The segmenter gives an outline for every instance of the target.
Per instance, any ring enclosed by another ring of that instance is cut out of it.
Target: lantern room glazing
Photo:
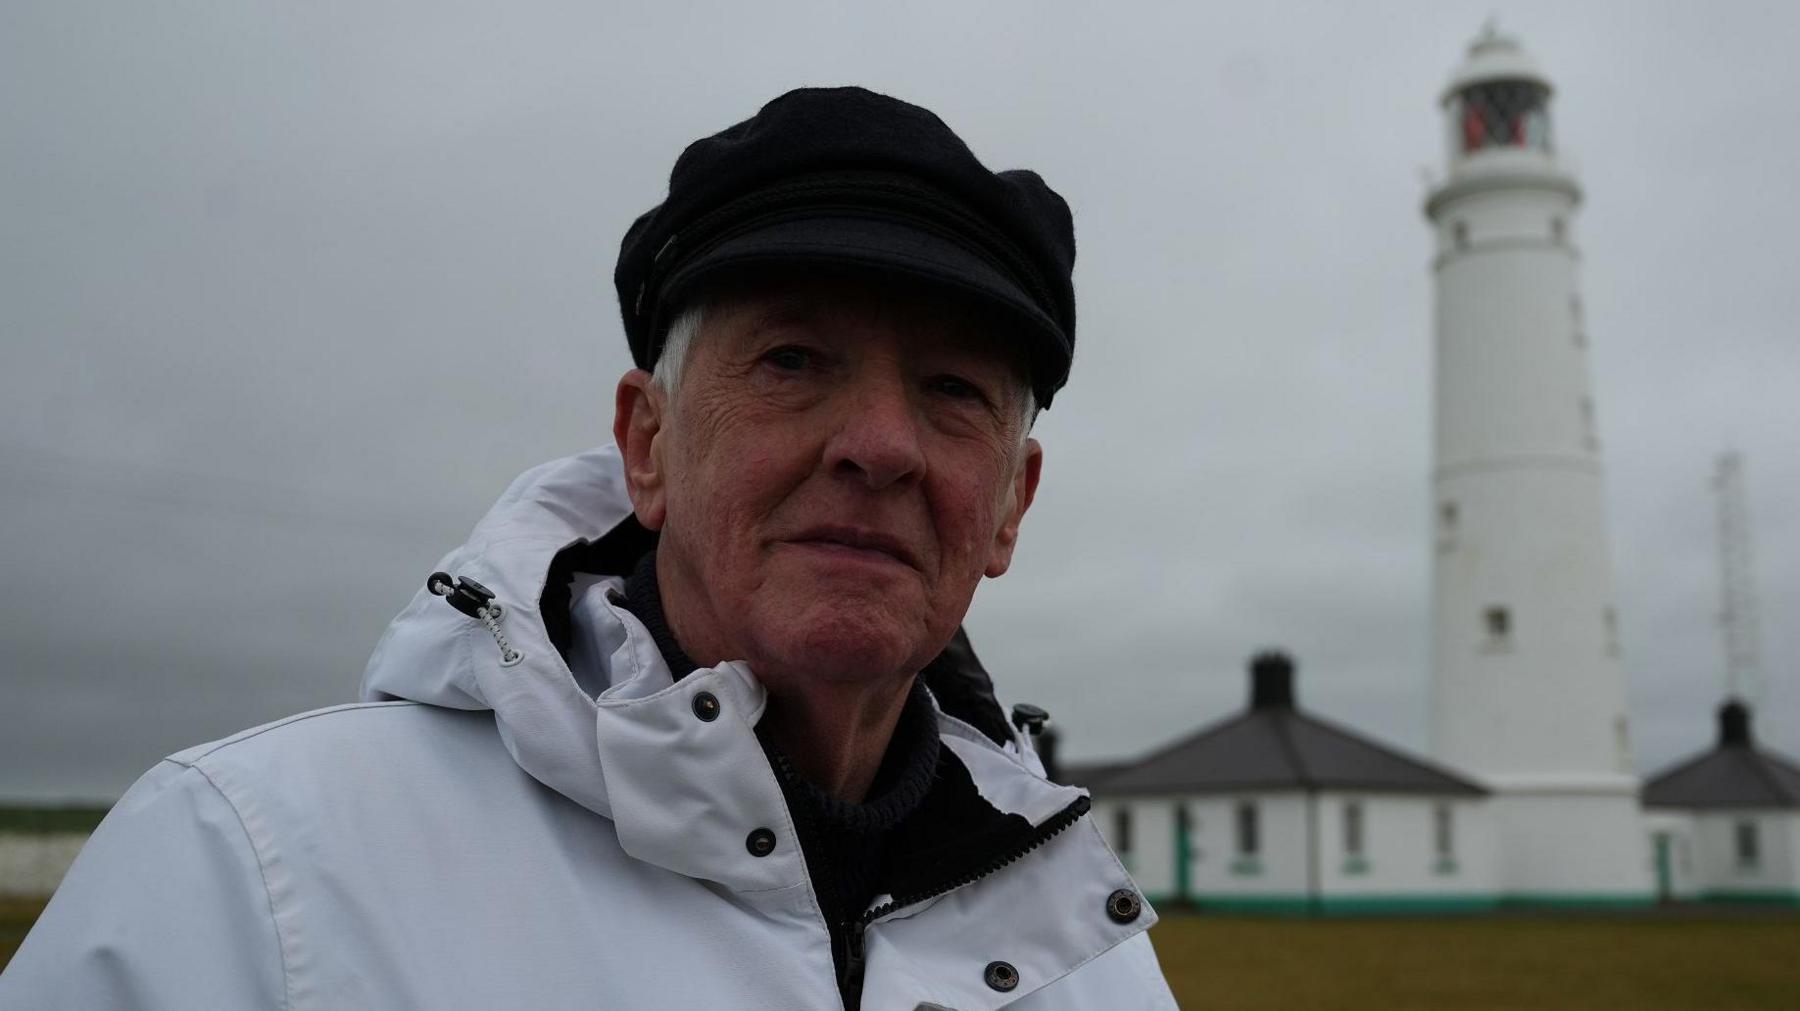
[[[1510,148],[1535,150],[1549,155],[1553,151],[1549,104],[1550,89],[1540,82],[1519,79],[1485,81],[1465,87],[1455,94],[1448,103],[1451,151],[1454,158],[1468,157],[1484,150]]]

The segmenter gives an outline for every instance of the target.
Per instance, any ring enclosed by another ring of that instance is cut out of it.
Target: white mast
[[[1562,902],[1633,902],[1649,893],[1629,746],[1625,680],[1618,648],[1600,459],[1573,232],[1581,188],[1557,152],[1550,121],[1552,84],[1521,46],[1488,24],[1441,95],[1449,132],[1448,173],[1429,195],[1425,209],[1436,233],[1433,647],[1431,742],[1438,758],[1481,777],[1494,789],[1505,890],[1516,898]]]
[[[1726,698],[1740,700],[1754,710],[1761,701],[1762,689],[1758,612],[1752,570],[1747,494],[1743,458],[1738,452],[1725,452],[1718,457],[1712,486],[1717,496],[1721,582],[1721,624],[1726,664]]]

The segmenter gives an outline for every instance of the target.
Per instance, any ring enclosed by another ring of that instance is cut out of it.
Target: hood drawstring
[[[494,601],[495,594],[479,582],[468,578],[457,578],[441,571],[432,573],[427,579],[426,587],[432,594],[443,597],[458,611],[482,622],[493,638],[500,652],[500,667],[512,667],[524,660],[524,653],[512,646],[501,628],[501,621],[505,614],[503,606]]]

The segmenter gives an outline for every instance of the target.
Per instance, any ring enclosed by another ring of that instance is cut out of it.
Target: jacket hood
[[[365,701],[400,699],[449,708],[506,713],[497,723],[511,753],[549,785],[602,814],[610,811],[596,756],[566,745],[592,736],[598,691],[583,690],[536,611],[555,557],[566,548],[598,540],[632,515],[615,452],[607,448],[541,465],[518,477],[478,523],[466,542],[440,559],[437,569],[459,579],[473,579],[492,591],[502,611],[497,624],[521,657],[508,665],[485,624],[455,609],[427,586],[420,589],[380,639],[363,674],[362,695]],[[630,656],[621,669],[637,671],[650,665],[651,656]],[[619,647],[629,646],[628,636],[619,635]]]
[[[767,697],[748,665],[734,660],[675,679],[643,623],[613,601],[633,563],[654,541],[633,519],[618,451],[610,445],[536,467],[515,480],[460,547],[443,557],[438,570],[491,592],[500,613],[474,618],[423,586],[381,637],[364,674],[361,696],[368,701],[402,700],[455,709],[492,711],[503,743],[523,770],[551,789],[615,822],[621,843],[635,858],[750,892],[805,886],[805,867],[795,846],[767,860],[743,860],[743,825],[780,826],[795,838],[781,790],[753,732]],[[971,689],[968,678],[947,678],[952,693],[987,692],[976,712],[990,714],[983,729],[939,712],[944,741],[967,766],[980,792],[996,808],[1040,824],[1081,798],[1082,791],[1045,782],[1027,741],[1006,726],[988,688]],[[718,702],[716,719],[697,718],[696,698],[706,692]],[[962,637],[945,656],[972,655]]]

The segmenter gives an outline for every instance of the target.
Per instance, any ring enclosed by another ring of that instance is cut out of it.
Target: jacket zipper
[[[458,611],[481,622],[493,638],[500,653],[500,667],[513,667],[524,659],[523,652],[513,647],[500,626],[505,613],[503,606],[495,601],[495,594],[479,582],[468,578],[457,578],[440,571],[427,578],[426,587],[432,594],[443,597]]]
[[[834,929],[828,924],[828,933],[843,939],[844,957],[839,987],[846,1009],[859,1008],[866,967],[865,931],[872,922],[901,908],[923,902],[978,881],[1019,860],[1068,828],[1090,811],[1092,799],[1083,795],[1035,828],[1028,837],[973,870],[957,875],[934,886],[897,895],[853,919],[841,922]],[[777,749],[773,753],[778,778],[786,780],[795,776],[791,761],[785,753]]]
[[[866,961],[866,952],[864,940],[864,924],[859,920],[852,920],[842,925],[845,947],[844,978],[839,986],[847,1007],[859,1007]]]
[[[894,896],[891,900],[867,910],[859,917],[842,925],[846,935],[846,953],[845,972],[847,979],[853,981],[855,992],[860,993],[865,962],[864,932],[873,922],[899,909],[920,903],[981,880],[1025,856],[1068,828],[1088,812],[1091,806],[1090,797],[1082,796],[1037,827],[1029,837],[975,870],[956,876],[934,887]]]

